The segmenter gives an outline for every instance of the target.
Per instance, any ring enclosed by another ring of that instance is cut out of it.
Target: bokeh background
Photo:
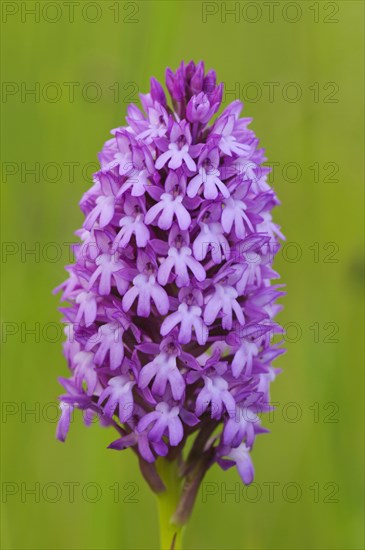
[[[2,132],[3,315],[2,320],[2,548],[7,549],[153,549],[159,547],[155,499],[141,478],[133,453],[105,450],[115,434],[96,425],[86,429],[77,416],[65,445],[55,441],[56,398],[60,390],[56,377],[65,375],[58,299],[50,291],[66,277],[62,265],[69,263],[68,245],[83,220],[77,202],[89,185],[97,154],[111,129],[121,124],[128,104],[148,89],[150,75],[163,80],[166,65],[175,69],[181,60],[205,60],[207,68],[215,68],[227,89],[225,103],[239,97],[245,102],[244,115],[254,117],[253,127],[275,166],[273,184],[282,202],[275,214],[288,239],[275,263],[288,290],[280,320],[287,327],[287,353],[275,363],[284,370],[272,389],[272,400],[278,404],[274,417],[265,422],[272,432],[258,439],[253,453],[256,470],[255,486],[245,491],[235,471],[223,472],[216,466],[208,473],[185,536],[186,549],[363,549],[363,491],[362,250],[363,114],[363,2],[350,0],[331,2],[232,2],[166,1],[108,2],[75,2],[73,16],[65,2],[2,2],[2,59],[3,63]],[[235,14],[224,14],[224,5]]]

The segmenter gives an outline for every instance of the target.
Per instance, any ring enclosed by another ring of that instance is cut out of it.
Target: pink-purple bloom
[[[259,415],[270,410],[270,385],[279,370],[272,368],[272,361],[283,351],[272,338],[282,331],[274,319],[281,307],[275,302],[284,292],[271,281],[279,277],[271,267],[282,235],[278,226],[272,221],[271,210],[279,201],[267,182],[268,169],[262,165],[266,159],[247,118],[239,118],[242,108],[241,101],[234,101],[220,112],[223,85],[217,84],[214,71],[205,72],[203,63],[190,62],[166,73],[166,85],[173,101],[170,108],[163,87],[153,78],[150,93],[141,96],[142,111],[135,105],[128,106],[127,125],[114,129],[99,156],[100,169],[94,176],[94,183],[79,203],[85,216],[83,227],[77,234],[82,242],[74,247],[75,263],[66,267],[70,277],[60,288],[69,307],[61,309],[70,328],[64,350],[71,373],[70,378],[61,380],[66,392],[60,397],[62,414],[56,436],[64,442],[75,407],[98,415],[102,424],[116,428],[119,438],[109,446],[114,449],[132,448],[142,463],[151,467],[159,456],[180,457],[189,472],[197,462],[203,461],[205,469],[216,463],[225,468],[235,465],[244,483],[250,483],[254,477],[250,452],[257,435],[264,432]],[[189,436],[196,437],[189,453],[184,457],[183,449]],[[151,470],[143,468],[147,479]]]

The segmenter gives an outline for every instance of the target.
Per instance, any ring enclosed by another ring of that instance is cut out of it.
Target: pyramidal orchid
[[[282,330],[273,318],[281,308],[275,301],[284,293],[272,281],[279,277],[271,266],[282,235],[270,212],[279,201],[267,182],[264,152],[249,125],[252,119],[240,118],[242,103],[236,100],[218,114],[222,102],[223,84],[217,84],[215,71],[204,72],[204,64],[191,62],[166,72],[166,85],[173,103],[169,106],[163,87],[152,78],[150,93],[141,96],[142,110],[130,104],[125,125],[115,129],[99,155],[100,169],[94,176],[93,186],[83,195],[80,205],[86,221],[77,233],[81,242],[74,246],[75,264],[66,267],[70,278],[58,288],[69,307],[62,308],[67,335],[64,350],[71,376],[60,379],[65,391],[60,397],[61,416],[56,436],[64,442],[75,407],[83,410],[88,424],[92,415],[97,415],[101,424],[117,431],[110,448],[116,450],[131,449],[137,458],[144,477],[161,503],[161,548],[181,548],[182,530],[189,518],[201,482],[208,469],[216,464],[225,469],[234,466],[245,485],[252,482],[254,474],[251,452],[257,435],[266,431],[261,425],[261,414],[270,411],[270,384],[279,372],[271,363],[283,351],[272,338]]]

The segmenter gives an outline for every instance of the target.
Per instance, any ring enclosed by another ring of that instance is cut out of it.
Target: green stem
[[[173,521],[172,518],[178,504],[181,493],[181,479],[179,475],[177,460],[170,461],[162,457],[157,460],[156,464],[157,470],[166,488],[166,490],[157,494],[159,512],[160,530],[160,538],[161,550],[182,550],[182,537],[184,526]]]

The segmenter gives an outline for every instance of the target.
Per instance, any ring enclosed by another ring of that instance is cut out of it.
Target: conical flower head
[[[267,181],[268,169],[262,165],[265,158],[247,118],[239,118],[243,105],[236,100],[218,114],[222,99],[222,85],[217,85],[214,71],[205,72],[204,65],[191,62],[166,73],[166,85],[173,101],[170,108],[162,86],[152,78],[150,94],[141,95],[142,111],[136,105],[129,105],[126,125],[115,129],[99,155],[100,169],[94,176],[94,184],[85,194],[80,204],[85,217],[83,228],[77,232],[81,242],[74,249],[76,262],[67,268],[70,277],[61,287],[69,307],[62,310],[70,328],[64,349],[72,376],[62,382],[67,392],[61,396],[63,414],[57,437],[65,439],[72,410],[76,407],[99,415],[103,425],[115,427],[121,437],[110,445],[115,449],[133,448],[143,462],[153,463],[157,457],[181,455],[186,439],[195,432],[198,436],[186,463],[188,469],[197,457],[207,456],[206,467],[216,462],[225,468],[235,463],[245,484],[252,480],[253,470],[249,454],[257,434],[264,432],[257,414],[270,410],[269,387],[277,372],[271,361],[282,352],[271,340],[282,329],[272,320],[281,307],[274,303],[283,293],[271,281],[279,276],[271,267],[281,233],[271,216],[271,210],[279,202]]]

